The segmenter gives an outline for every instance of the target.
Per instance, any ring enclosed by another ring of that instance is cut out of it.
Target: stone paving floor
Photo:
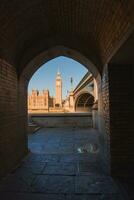
[[[41,129],[33,135],[29,135],[29,146],[30,152],[28,156],[24,159],[18,168],[1,181],[0,186],[0,200],[10,200],[8,199],[17,200],[122,200],[119,190],[116,184],[111,177],[104,174],[103,165],[101,161],[99,139],[99,133],[92,129],[78,129],[66,128],[65,130],[62,128],[51,128],[47,129],[43,128],[45,129]]]

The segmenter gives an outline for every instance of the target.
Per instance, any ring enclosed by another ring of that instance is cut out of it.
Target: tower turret
[[[56,78],[56,91],[55,106],[58,107],[62,107],[62,80],[61,75],[59,71],[60,70],[58,70]]]

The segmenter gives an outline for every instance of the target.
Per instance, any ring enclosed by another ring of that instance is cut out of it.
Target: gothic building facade
[[[62,80],[60,72],[58,72],[56,78],[56,84],[55,82],[56,88],[56,94],[55,98],[50,96],[50,93],[48,89],[40,92],[38,90],[34,90],[33,88],[31,95],[28,95],[28,112],[44,112],[55,111],[56,107],[57,108],[61,109],[62,107]]]
[[[55,93],[56,93],[55,97],[50,96],[50,94],[49,90],[44,90],[40,92],[37,90],[32,90],[32,91],[31,95],[28,95],[28,113],[36,113],[55,112],[91,112],[94,101],[95,100],[96,102],[95,91],[94,93],[95,90],[93,86],[95,85],[94,82],[92,75],[88,72],[82,79],[79,83],[75,88],[73,91],[73,87],[64,100],[62,97],[62,78],[60,72],[58,72],[56,76],[55,87]]]

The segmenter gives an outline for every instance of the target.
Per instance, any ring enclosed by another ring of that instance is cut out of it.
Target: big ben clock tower
[[[62,107],[62,79],[59,71],[57,72],[56,81],[56,91],[55,106],[58,107]]]

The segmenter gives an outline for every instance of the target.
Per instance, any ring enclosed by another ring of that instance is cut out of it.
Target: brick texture
[[[24,59],[26,64],[31,58],[31,52],[33,56],[44,50],[45,47],[49,48],[55,45],[61,45],[61,44],[66,34],[67,40],[66,45],[71,45],[73,49],[71,38],[78,38],[74,45],[75,46],[77,42],[82,51],[86,51],[87,56],[90,49],[94,52],[95,61],[101,59],[102,63],[106,63],[107,60],[115,50],[116,48],[132,28],[134,21],[134,1],[132,0],[82,0],[44,0],[23,0],[23,2],[17,1],[12,2],[5,0],[1,0],[0,15],[0,44],[2,49],[0,56],[4,57],[17,65],[20,64],[22,59]],[[83,50],[83,46],[79,42],[86,43],[87,50]],[[51,39],[56,36],[60,38],[56,43]]]
[[[110,118],[109,116],[110,122],[110,143],[111,165],[112,173],[113,175],[122,176],[126,176],[130,175],[130,176],[134,175],[133,171],[134,165],[134,138],[133,133],[134,135],[133,128],[133,121],[132,123],[133,118],[132,116],[134,111],[133,106],[133,85],[132,66],[120,65],[109,65],[108,69],[109,79],[109,100]]]
[[[22,157],[26,152],[25,145],[26,141],[24,136],[24,132],[23,135],[21,130],[20,132],[20,125],[19,121],[20,121],[18,113],[18,83],[17,76],[15,68],[3,60],[0,59],[0,164],[0,176],[2,176],[15,166]]]
[[[104,150],[102,157],[104,157],[104,163],[105,163],[109,173],[111,169],[110,168],[110,118],[109,101],[109,81],[108,72],[108,68],[109,67],[105,66],[103,71],[101,87],[102,102],[101,107],[102,105],[102,114],[101,118],[103,118],[103,121],[100,123],[104,123],[103,126],[102,133],[103,141],[102,145]]]

